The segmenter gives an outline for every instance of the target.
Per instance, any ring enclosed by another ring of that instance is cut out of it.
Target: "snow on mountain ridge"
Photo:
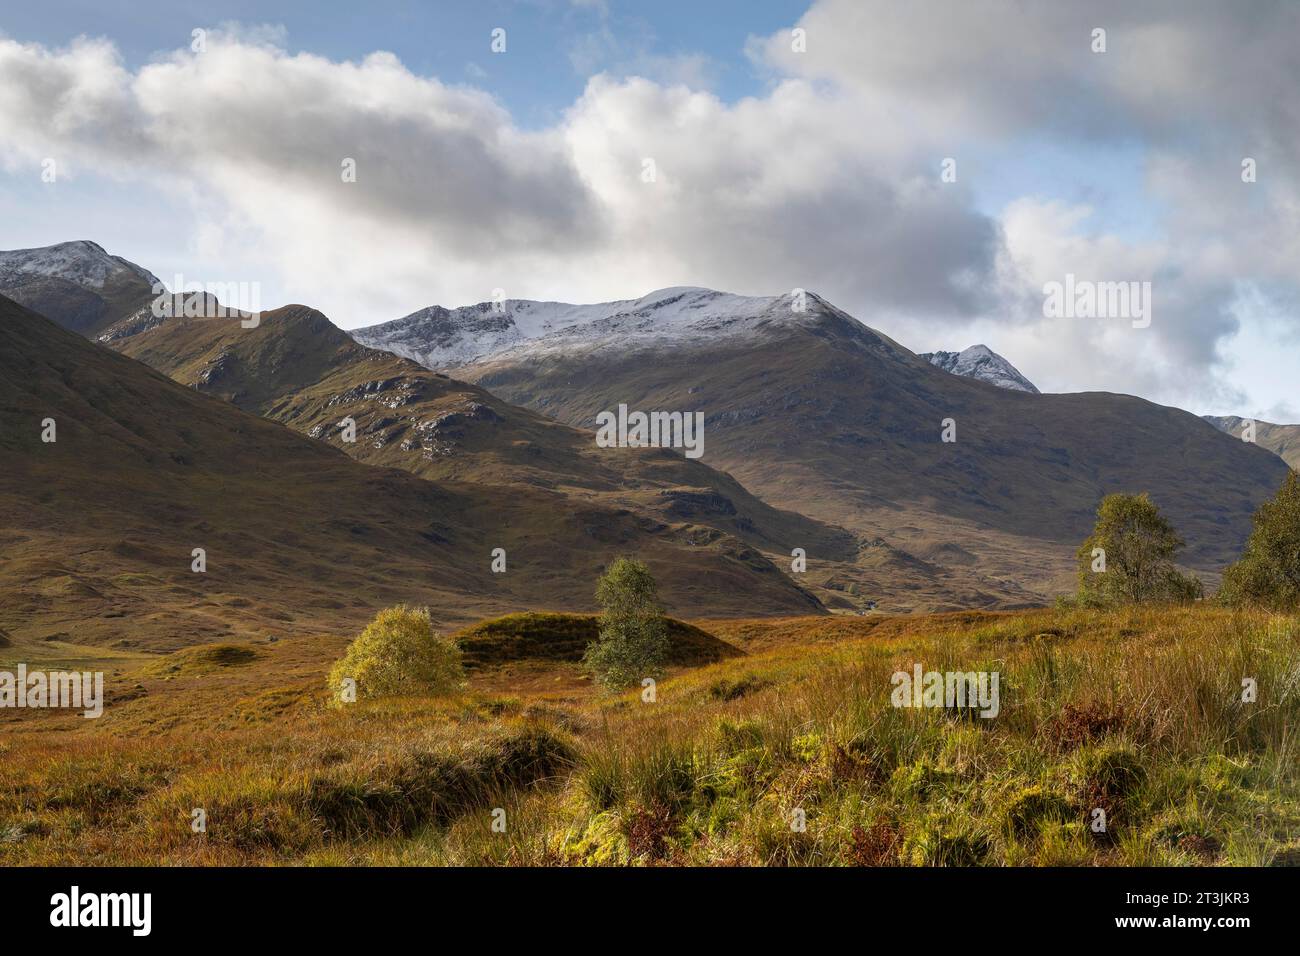
[[[921,353],[919,357],[952,374],[981,381],[1007,389],[1038,394],[1039,390],[1006,359],[982,344],[977,344],[960,352],[940,351],[929,353]]]
[[[498,303],[486,302],[450,309],[434,305],[393,321],[350,333],[362,345],[384,349],[434,368],[462,365],[526,348],[532,354],[549,351],[592,351],[608,348],[644,348],[740,335],[760,335],[766,323],[797,321],[790,294],[768,297],[743,296],[696,287],[672,287],[654,291],[638,299],[589,304],[576,304],[510,299]],[[818,296],[807,294],[807,307],[810,312],[823,305]]]
[[[122,271],[131,271],[152,285],[158,281],[150,272],[127,260],[109,254],[98,244],[88,240],[76,240],[43,247],[0,251],[0,281],[9,281],[23,274],[65,279],[82,286],[102,289],[111,276]]]

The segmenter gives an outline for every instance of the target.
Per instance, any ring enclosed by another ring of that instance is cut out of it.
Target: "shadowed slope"
[[[0,251],[0,293],[78,333],[91,337],[145,305],[153,296],[153,286],[158,280],[146,270],[120,257],[110,255],[93,241],[79,240],[41,248]]]

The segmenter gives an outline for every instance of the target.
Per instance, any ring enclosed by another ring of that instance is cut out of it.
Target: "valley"
[[[0,859],[9,865],[66,865],[89,857],[123,865],[1289,865],[1300,851],[1300,791],[1287,729],[1296,714],[1287,667],[1300,650],[1295,616],[1211,605],[1103,609],[1047,605],[1074,588],[1074,554],[1100,497],[1114,490],[1149,490],[1188,542],[1185,565],[1211,587],[1241,549],[1253,512],[1287,473],[1285,440],[1265,428],[1258,446],[1192,415],[1121,394],[1041,395],[1001,357],[977,347],[934,365],[811,294],[802,313],[783,302],[681,288],[604,306],[519,303],[427,312],[386,332],[349,333],[306,304],[208,319],[186,309],[158,316],[131,279],[147,272],[85,243],[21,259],[67,272],[0,286],[0,669],[94,673],[104,682],[102,716],[59,709],[1,709]],[[377,612],[401,604],[424,609],[464,662],[465,679],[452,693],[338,701],[325,675]],[[585,654],[602,633],[594,585],[612,560],[633,554],[654,574],[668,615],[666,671],[646,687],[617,693],[596,685]],[[891,705],[896,675],[953,672],[1000,677],[981,713]],[[674,409],[704,427],[694,447],[640,447],[632,422]],[[1254,675],[1266,706],[1255,712],[1231,703],[1241,673]],[[1,295],[11,288],[54,314],[42,315]]]

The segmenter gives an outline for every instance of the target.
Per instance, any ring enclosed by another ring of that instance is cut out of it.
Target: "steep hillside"
[[[366,462],[405,469],[426,478],[553,490],[571,499],[634,512],[669,526],[702,547],[732,536],[752,546],[779,555],[799,545],[842,560],[852,560],[858,541],[846,531],[764,504],[729,476],[670,450],[601,448],[592,434],[511,405],[476,386],[454,380],[389,353],[361,347],[318,312],[303,306],[289,306],[263,314],[256,328],[244,328],[237,319],[175,319],[118,325],[100,338],[108,345],[194,388],[286,424]],[[347,417],[355,421],[356,441],[346,441]]]
[[[545,488],[501,490],[460,482],[433,483],[401,471],[358,464],[335,449],[175,383],[140,364],[87,341],[0,297],[0,518],[0,625],[15,642],[53,640],[173,648],[239,634],[347,632],[385,605],[401,600],[430,605],[440,620],[453,622],[518,608],[590,609],[592,583],[606,560],[627,551],[645,558],[659,576],[666,603],[677,613],[815,609],[817,605],[753,549],[724,534],[701,546],[674,529],[627,511],[572,500]],[[508,552],[507,573],[490,572],[490,552],[499,546]],[[207,573],[190,570],[194,548],[206,549]],[[54,421],[56,442],[41,441],[46,418]]]
[[[295,304],[263,314],[257,328],[244,329],[237,319],[168,319],[137,333],[117,326],[102,337],[105,344],[143,362],[186,385],[330,442],[359,460],[406,469],[427,478],[559,489],[588,498],[610,497],[668,520],[709,519],[704,522],[759,544],[777,546],[789,539],[812,541],[845,554],[854,545],[850,536],[792,513],[783,513],[753,498],[730,477],[670,450],[600,448],[593,435],[504,402],[478,386],[457,381],[382,351],[362,347],[317,311]],[[345,441],[343,419],[350,417],[356,424],[356,442]]]

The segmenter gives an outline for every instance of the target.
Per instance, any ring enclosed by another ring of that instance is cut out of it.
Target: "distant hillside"
[[[1233,440],[1191,414],[1128,396],[1103,393],[1039,395],[986,385],[943,371],[815,295],[749,298],[703,289],[667,289],[634,300],[593,306],[516,302],[426,313],[354,333],[357,339],[436,363],[439,356],[455,362],[455,375],[475,381],[502,398],[582,427],[592,427],[597,412],[626,403],[630,408],[701,410],[706,416],[705,462],[729,472],[764,500],[877,539],[907,563],[924,560],[946,587],[928,593],[892,588],[887,599],[920,607],[944,607],[937,595],[959,593],[963,585],[991,592],[1014,585],[1031,589],[1041,601],[1072,586],[1073,552],[1091,526],[1097,504],[1107,493],[1149,491],[1188,541],[1187,564],[1210,579],[1238,555],[1257,505],[1276,491],[1286,468],[1274,455]],[[974,562],[946,562],[945,553],[974,556]]]
[[[1008,389],[1038,394],[1039,390],[1008,361],[984,345],[974,345],[960,352],[941,351],[930,353],[921,353],[919,357],[948,372]]]
[[[669,450],[600,448],[591,434],[507,403],[479,387],[434,373],[413,362],[360,346],[319,312],[304,306],[290,306],[263,314],[256,329],[244,329],[237,319],[169,319],[136,331],[116,326],[103,336],[105,343],[193,388],[281,422],[369,463],[401,468],[434,480],[542,488],[646,515],[683,528],[699,524],[698,546],[721,531],[758,547],[787,552],[798,542],[846,558],[855,549],[853,536],[792,512],[782,512],[756,499],[729,476]],[[357,441],[345,443],[341,423],[348,416],[356,422]]]
[[[1279,456],[1293,469],[1300,469],[1300,424],[1277,424],[1255,420],[1255,443]],[[1208,416],[1204,419],[1226,433],[1240,439],[1245,433],[1246,426],[1249,420],[1238,416]]]
[[[669,449],[597,447],[591,430],[575,428],[506,402],[478,386],[450,379],[386,352],[361,347],[317,312],[299,305],[264,313],[257,328],[245,330],[237,320],[130,319],[106,331],[101,340],[192,387],[226,399],[336,445],[360,460],[402,468],[433,479],[546,488],[655,519],[695,546],[734,548],[737,539],[787,569],[795,547],[814,557],[797,581],[830,608],[861,611],[874,599],[888,608],[1024,605],[1039,599],[1011,582],[986,582],[918,558],[870,534],[857,533],[799,514],[795,505],[781,510],[753,496],[730,475]],[[342,443],[339,424],[345,414],[358,422],[358,442]]]

